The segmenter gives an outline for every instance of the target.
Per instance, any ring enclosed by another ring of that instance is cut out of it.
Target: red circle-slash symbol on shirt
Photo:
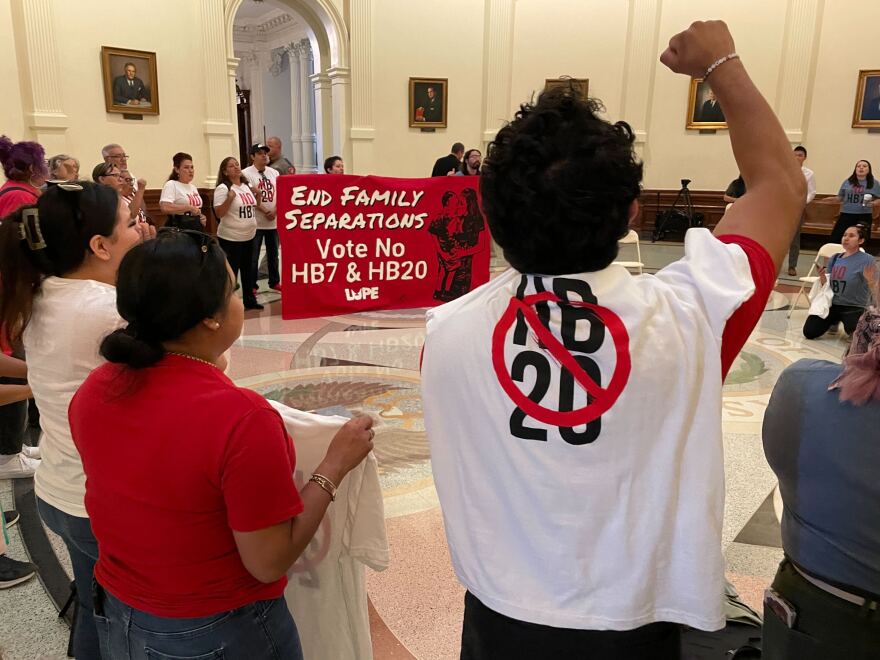
[[[625,326],[619,316],[607,308],[581,301],[564,301],[551,292],[543,292],[519,299],[514,296],[494,328],[492,343],[492,360],[494,369],[500,384],[511,400],[531,418],[550,425],[561,427],[575,427],[595,420],[612,407],[625,387],[631,371],[631,359],[629,351],[629,337]],[[517,313],[522,313],[525,321],[551,356],[564,368],[570,372],[576,381],[593,399],[587,405],[579,409],[565,412],[544,407],[528,398],[515,384],[506,365],[504,348],[508,331],[516,320]],[[566,348],[542,323],[533,307],[540,302],[562,303],[591,310],[605,326],[613,341],[616,353],[616,364],[607,388],[603,388],[589,376]]]

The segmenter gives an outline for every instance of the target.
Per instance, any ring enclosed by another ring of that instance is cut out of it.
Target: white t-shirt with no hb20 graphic
[[[253,165],[242,170],[242,176],[246,178],[251,188],[258,197],[261,206],[274,212],[276,208],[276,199],[277,195],[276,180],[279,175],[278,171],[268,166],[261,172]],[[257,210],[257,229],[269,230],[277,228],[277,221],[274,216],[271,220],[262,211]]]
[[[677,622],[708,631],[722,628],[723,567],[721,541],[724,489],[721,423],[722,339],[729,317],[757,291],[745,249],[719,241],[704,229],[691,229],[686,236],[685,257],[653,275],[634,276],[615,264],[597,272],[558,276],[525,275],[512,270],[456,300],[429,311],[422,369],[424,418],[452,561],[459,580],[488,608],[514,619],[562,628],[628,630],[657,621]]]
[[[226,213],[221,217],[217,233],[218,237],[230,241],[241,242],[253,239],[256,233],[256,206],[257,202],[253,192],[245,183],[232,186],[232,192],[235,196]],[[225,184],[221,184],[215,188],[213,200],[214,207],[221,206],[227,199],[231,189]]]
[[[201,208],[203,204],[203,201],[197,187],[191,183],[183,183],[177,180],[168,180],[163,186],[160,198],[160,203],[183,204]]]

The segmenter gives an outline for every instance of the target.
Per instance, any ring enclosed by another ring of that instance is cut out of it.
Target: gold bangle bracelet
[[[326,477],[315,472],[311,477],[309,481],[315,483],[329,494],[332,502],[335,501],[337,486],[330,480]]]

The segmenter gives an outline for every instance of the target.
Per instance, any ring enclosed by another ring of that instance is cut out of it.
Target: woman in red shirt
[[[42,146],[35,142],[25,141],[14,143],[6,136],[0,136],[0,163],[7,181],[0,188],[0,220],[22,206],[34,204],[41,193],[40,187],[46,182],[48,171],[45,162],[45,152]]]
[[[295,451],[279,415],[257,393],[235,386],[217,366],[225,352],[239,337],[243,321],[243,302],[233,294],[234,280],[221,248],[213,238],[198,231],[165,229],[154,239],[129,251],[119,268],[116,307],[129,326],[106,337],[100,352],[109,362],[92,372],[73,399],[69,411],[72,435],[80,453],[87,479],[85,502],[100,549],[95,571],[95,614],[104,656],[115,660],[154,657],[302,658],[298,634],[283,597],[287,571],[314,535],[341,479],[372,449],[372,419],[358,416],[340,429],[318,470],[300,494],[294,485]]]

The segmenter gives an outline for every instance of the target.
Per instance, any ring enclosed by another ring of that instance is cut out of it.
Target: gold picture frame
[[[408,110],[409,126],[415,128],[446,128],[448,121],[448,78],[431,78],[409,77],[409,97]]]
[[[101,50],[101,60],[106,112],[130,115],[159,115],[159,95],[156,52],[152,52],[103,46]]]
[[[589,79],[584,79],[565,77],[545,79],[544,91],[548,91],[552,89],[562,88],[566,89],[573,88],[579,94],[581,98],[585,99],[589,98]]]
[[[880,69],[870,69],[868,70],[860,70],[857,86],[852,128],[880,128]]]
[[[702,78],[692,78],[690,83],[686,119],[686,129],[707,130],[726,130],[728,126],[720,106],[714,98],[710,85]]]

